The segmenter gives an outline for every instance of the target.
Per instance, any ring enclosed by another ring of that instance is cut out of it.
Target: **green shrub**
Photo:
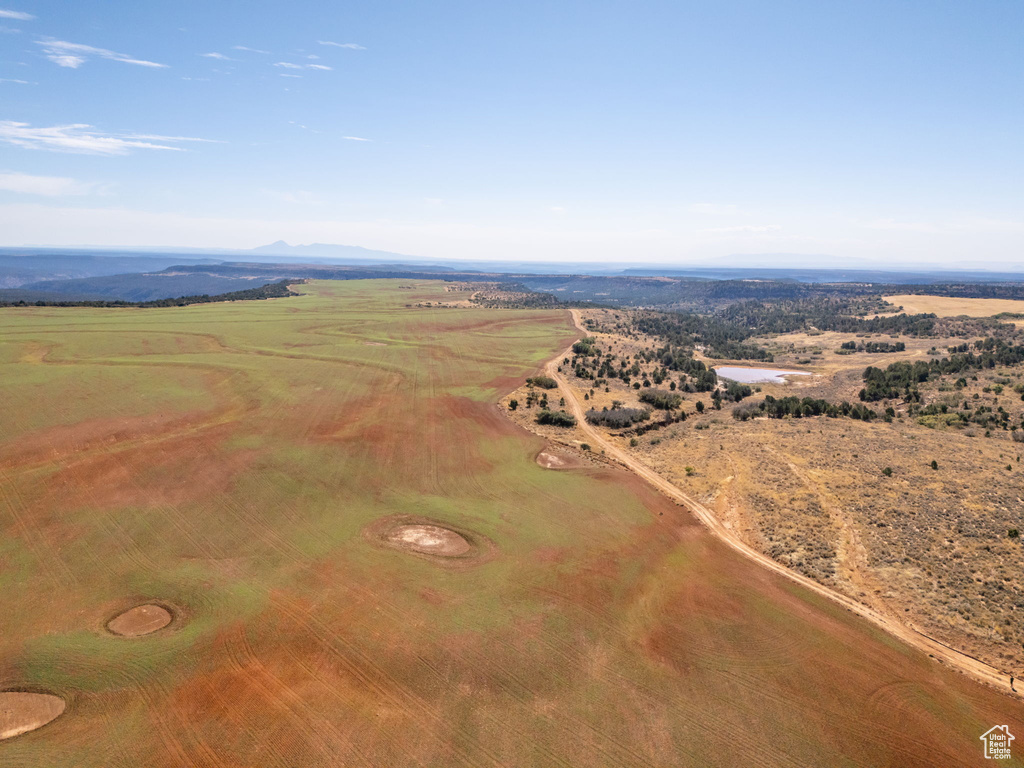
[[[673,410],[679,408],[682,402],[682,398],[680,394],[664,390],[656,389],[649,389],[639,394],[639,400],[656,408],[663,410]]]
[[[541,410],[536,419],[536,423],[544,425],[550,425],[567,428],[576,426],[576,418],[572,415],[563,411]]]
[[[599,411],[595,409],[589,410],[585,415],[588,422],[595,425],[602,426],[612,429],[619,429],[631,426],[636,423],[650,419],[650,411],[644,409],[622,408],[613,408],[613,409]]]
[[[527,383],[540,388],[549,390],[557,388],[558,384],[553,378],[546,376],[535,376],[537,377],[527,378]]]

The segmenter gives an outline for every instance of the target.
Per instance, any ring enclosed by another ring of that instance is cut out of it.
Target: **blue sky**
[[[0,0],[0,244],[70,244],[250,247],[276,240],[346,243],[433,257],[697,263],[736,254],[791,253],[904,264],[1024,266],[1024,98],[1024,3],[1016,2],[451,2],[128,2],[120,0]]]

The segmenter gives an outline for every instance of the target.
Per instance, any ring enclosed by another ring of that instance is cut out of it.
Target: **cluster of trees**
[[[877,353],[892,353],[905,351],[906,347],[905,342],[879,342],[871,341],[859,344],[855,341],[849,341],[843,343],[837,351],[840,354],[851,354],[856,352]]]
[[[281,298],[294,295],[289,289],[289,285],[304,282],[303,280],[288,279],[254,288],[212,295],[205,294],[136,302],[116,300],[108,301],[41,300],[33,301],[0,301],[0,307],[22,307],[26,306],[118,308],[122,307],[149,308],[184,306],[196,304],[248,300],[262,300],[272,298]]]
[[[893,363],[884,369],[869,366],[863,373],[864,386],[859,395],[862,401],[870,402],[901,397],[907,402],[921,402],[921,397],[917,385],[934,377],[970,371],[1017,365],[1024,361],[1024,345],[1010,345],[1000,339],[991,337],[974,342],[972,351],[967,351],[968,345],[961,345],[953,349],[962,350],[943,358],[911,363],[903,361]]]
[[[761,416],[779,419],[786,417],[799,418],[815,416],[846,417],[859,420],[870,421],[879,417],[875,411],[861,404],[851,404],[845,401],[838,404],[831,403],[826,400],[807,397],[803,398],[792,396],[777,398],[767,396],[759,403],[751,403],[733,408],[733,418],[744,421]]]
[[[679,408],[682,403],[682,396],[674,392],[657,389],[645,389],[640,392],[638,397],[641,402],[648,404],[657,409],[664,410],[674,410]]]
[[[773,356],[766,350],[755,345],[742,343],[755,334],[749,329],[737,324],[720,314],[699,315],[691,313],[640,312],[633,321],[637,331],[664,340],[670,352],[675,349],[675,355],[685,358],[692,358],[692,350],[698,345],[703,346],[710,357],[719,358],[773,361]]]
[[[900,341],[895,343],[885,342],[872,342],[865,342],[862,349],[868,353],[892,353],[905,351],[906,347],[905,343]]]
[[[1013,429],[1016,437],[1017,426],[1010,423],[1011,416],[1001,405],[994,409],[990,406],[980,405],[972,409],[967,401],[963,401],[962,410],[952,410],[947,404],[931,404],[924,406],[912,404],[908,411],[909,415],[916,417],[919,424],[933,428],[942,425],[960,428],[975,424],[987,429],[997,428],[1005,430]]]
[[[573,344],[572,349],[573,353],[580,356],[592,356],[598,353],[595,350],[596,339],[592,337],[586,337]]]
[[[652,430],[658,430],[686,420],[688,415],[685,412],[681,411],[677,413],[667,412],[662,419],[656,421],[652,421],[621,433],[627,435],[631,434],[636,436],[640,436]]]
[[[733,402],[738,402],[753,394],[753,389],[748,385],[730,380],[726,380],[724,392],[722,395],[726,400]]]
[[[650,419],[651,413],[648,409],[626,408],[616,405],[611,409],[605,408],[601,410],[591,409],[585,415],[588,422],[597,426],[601,426],[611,429],[622,429]]]
[[[544,409],[537,414],[536,421],[539,424],[570,428],[576,426],[576,418],[563,410],[555,411]]]
[[[935,335],[937,318],[935,314],[908,315],[903,314],[887,317],[862,317],[870,308],[861,300],[833,297],[814,297],[768,304],[760,301],[741,302],[725,308],[719,314],[723,320],[747,331],[751,335],[788,333],[813,330],[852,333],[884,333],[889,335],[930,336]]]
[[[548,390],[557,388],[558,384],[552,377],[542,376],[531,377],[526,379],[527,384]]]
[[[636,352],[632,358],[606,354],[596,345],[596,339],[588,337],[576,343],[573,347],[574,357],[563,359],[563,365],[570,367],[578,378],[593,381],[599,386],[611,379],[619,379],[626,385],[633,383],[634,388],[648,387],[669,381],[669,387],[674,392],[677,387],[684,392],[701,392],[712,391],[718,385],[718,376],[702,362],[692,358],[692,350],[683,350],[669,344],[659,349],[646,349]],[[679,383],[670,380],[672,372],[680,372]],[[649,364],[653,364],[653,370],[644,370]],[[634,383],[634,379],[641,379]]]

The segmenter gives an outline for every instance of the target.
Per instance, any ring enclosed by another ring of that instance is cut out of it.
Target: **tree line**
[[[296,295],[288,289],[290,285],[306,282],[305,280],[287,279],[253,288],[213,295],[203,294],[137,302],[117,300],[76,301],[72,300],[50,301],[41,300],[33,301],[0,301],[0,307],[47,307],[134,308],[157,308],[183,306],[205,303],[213,303],[234,301],[263,300],[273,298],[281,298]]]
[[[913,362],[901,361],[895,362],[883,369],[870,366],[865,369],[862,376],[865,386],[858,395],[862,401],[871,402],[888,399],[902,398],[906,402],[920,402],[921,398],[917,385],[934,377],[971,371],[1018,365],[1024,360],[1024,345],[1011,345],[1000,339],[989,337],[969,345],[965,344],[951,348],[955,353],[940,359]]]
[[[823,399],[791,396],[776,398],[769,395],[762,402],[742,405],[733,409],[732,414],[735,419],[744,421],[761,416],[776,419],[788,417],[800,418],[824,415],[831,418],[846,417],[858,420],[870,421],[880,417],[875,411],[861,404],[852,404],[846,401],[836,404]]]

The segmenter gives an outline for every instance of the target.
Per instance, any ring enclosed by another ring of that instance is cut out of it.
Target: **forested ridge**
[[[24,307],[28,306],[47,307],[141,308],[153,308],[194,305],[194,304],[279,298],[295,295],[288,286],[303,282],[305,280],[287,279],[253,288],[213,295],[204,294],[137,302],[114,300],[36,300],[0,301],[0,307]]]

